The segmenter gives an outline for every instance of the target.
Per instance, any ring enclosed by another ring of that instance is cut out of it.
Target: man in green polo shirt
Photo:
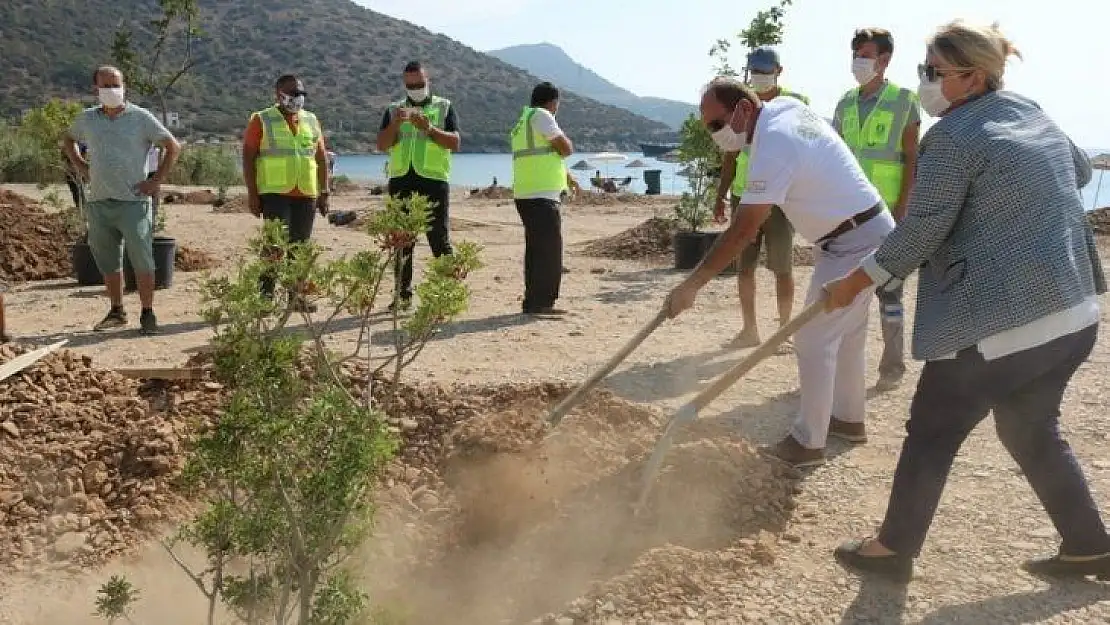
[[[93,77],[100,105],[81,112],[67,132],[63,145],[67,157],[83,178],[89,181],[86,209],[89,246],[105,283],[111,304],[110,313],[93,328],[97,331],[127,326],[127,315],[122,304],[122,254],[125,246],[135,274],[141,304],[140,327],[143,334],[157,333],[157,323],[153,308],[154,277],[152,197],[159,193],[160,185],[173,167],[180,149],[178,142],[157,118],[147,110],[127,101],[122,73],[116,67],[104,66],[96,70]],[[148,176],[146,169],[148,152],[152,146],[160,147],[163,155],[158,169]],[[88,161],[78,152],[77,141],[88,146]]]

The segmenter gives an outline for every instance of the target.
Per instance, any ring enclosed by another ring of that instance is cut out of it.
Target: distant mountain
[[[180,113],[182,136],[229,135],[241,133],[251,112],[271,104],[273,80],[285,71],[303,75],[309,94],[308,108],[318,113],[333,144],[340,150],[369,150],[387,104],[403,95],[400,74],[407,60],[421,60],[430,71],[433,91],[457,103],[464,152],[508,151],[508,135],[537,80],[527,72],[414,24],[371,11],[348,0],[201,0],[203,36],[199,48],[199,64],[169,99],[169,110]],[[153,40],[149,21],[158,15],[156,0],[0,0],[0,56],[12,74],[0,87],[0,122],[55,96],[89,100],[91,69],[110,60],[112,33],[121,26],[132,28],[140,55],[147,53]],[[584,97],[570,96],[560,120],[580,150],[637,150],[638,142],[673,137],[674,132],[662,123]],[[152,105],[133,92],[140,104]]]
[[[578,63],[557,46],[546,43],[513,46],[487,52],[492,56],[579,95],[594,99],[600,102],[620,107],[642,116],[662,122],[675,129],[679,129],[682,123],[696,108],[693,104],[660,98],[639,96],[616,85]]]

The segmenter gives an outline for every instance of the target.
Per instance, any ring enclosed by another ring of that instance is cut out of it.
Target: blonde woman
[[[992,411],[999,439],[1022,469],[1063,540],[1057,555],[1024,563],[1030,573],[1054,577],[1096,576],[1110,580],[1110,539],[1077,461],[1058,430],[1061,399],[1069,380],[1095,345],[1099,314],[1098,294],[1105,292],[1101,268],[1078,192],[1091,178],[1090,161],[1033,101],[1002,89],[1006,58],[1019,53],[995,27],[979,27],[958,21],[942,26],[927,45],[927,59],[919,68],[921,107],[939,120],[921,140],[915,183],[903,222],[853,273],[828,285],[830,309],[848,306],[864,288],[894,289],[920,267],[913,344],[914,358],[926,361],[913,401],[885,519],[876,537],[845,543],[834,552],[839,562],[851,568],[908,582],[940,498],[953,460],[967,435]]]

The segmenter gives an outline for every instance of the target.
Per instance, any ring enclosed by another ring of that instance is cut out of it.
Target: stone
[[[1050,539],[1056,537],[1056,530],[1052,527],[1044,527],[1028,532],[1028,535],[1033,538],[1044,539]]]
[[[59,559],[66,559],[76,554],[86,546],[87,536],[84,532],[68,532],[58,537],[53,546],[52,551],[55,557]]]
[[[400,420],[400,426],[403,431],[410,432],[417,430],[419,427],[419,422],[415,419],[406,417]]]
[[[159,520],[162,516],[161,512],[154,508],[148,505],[139,505],[134,510],[134,514],[140,521],[149,522]]]
[[[21,435],[20,431],[15,424],[10,421],[6,421],[0,424],[0,428],[9,435],[15,438],[19,438]]]

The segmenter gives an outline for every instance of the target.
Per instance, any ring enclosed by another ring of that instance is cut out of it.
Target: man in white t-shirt
[[[878,193],[859,166],[854,155],[832,127],[805,104],[790,97],[763,102],[745,85],[731,78],[718,78],[709,85],[701,101],[701,117],[722,152],[737,152],[750,143],[747,183],[735,218],[697,269],[669,295],[666,305],[671,318],[692,307],[698,290],[727,266],[750,243],[773,206],[779,206],[796,230],[815,246],[816,265],[806,299],[807,305],[819,298],[824,284],[852,270],[868,253],[877,248],[895,226]],[[865,351],[869,297],[861,294],[852,305],[831,313],[822,313],[795,336],[801,392],[801,410],[786,438],[764,451],[799,468],[823,463],[826,438],[830,435],[855,443],[865,442]]]
[[[559,89],[549,82],[542,82],[533,89],[529,106],[524,108],[521,117],[509,134],[513,153],[513,184],[514,200],[525,231],[524,288],[523,313],[534,315],[559,315],[565,312],[554,307],[559,295],[562,273],[561,196],[567,188],[577,190],[580,186],[569,174],[563,160],[573,152],[572,144],[560,128],[555,117],[559,103]]]

